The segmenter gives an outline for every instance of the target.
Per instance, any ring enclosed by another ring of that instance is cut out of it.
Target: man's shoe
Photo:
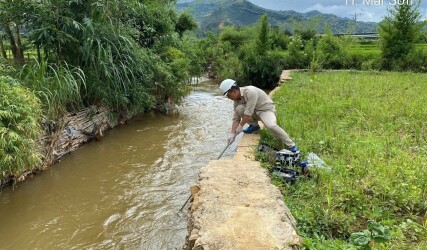
[[[247,128],[243,130],[243,132],[249,134],[254,132],[260,130],[260,126],[258,125],[249,125],[249,127],[247,127]]]
[[[299,152],[299,150],[296,145],[289,147],[289,149],[290,151],[295,153],[298,152]]]

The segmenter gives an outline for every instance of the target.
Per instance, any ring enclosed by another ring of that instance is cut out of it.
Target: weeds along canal
[[[187,232],[187,211],[179,212],[189,195],[189,187],[196,182],[199,169],[218,156],[225,147],[232,114],[232,102],[219,94],[218,85],[207,81],[194,88],[193,92],[184,99],[179,108],[180,116],[168,117],[158,114],[150,113],[135,117],[125,126],[108,131],[102,141],[86,144],[43,173],[21,184],[16,189],[4,188],[0,193],[0,233],[1,249],[173,249],[181,247],[184,243]],[[223,157],[230,156],[235,149],[235,143],[225,153]]]

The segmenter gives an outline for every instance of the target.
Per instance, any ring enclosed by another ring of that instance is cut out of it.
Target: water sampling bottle
[[[300,162],[301,170],[302,174],[306,175],[306,174],[310,173],[309,172],[307,165],[307,162],[303,161]]]

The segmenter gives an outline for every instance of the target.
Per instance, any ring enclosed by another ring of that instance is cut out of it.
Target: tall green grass
[[[81,94],[85,88],[86,84],[85,74],[80,68],[71,66],[64,61],[58,64],[50,64],[45,61],[40,62],[36,61],[34,63],[25,65],[21,70],[19,75],[25,85],[34,91],[42,101],[44,108],[47,112],[46,114],[48,118],[53,119],[66,112],[67,108],[76,108],[80,106],[81,102]]]
[[[305,237],[305,243],[308,249],[344,249],[348,247],[349,238],[352,233],[364,231],[367,227],[367,221],[372,220],[390,229],[391,241],[374,246],[384,249],[427,249],[427,111],[426,74],[407,73],[327,72],[312,74],[295,73],[291,82],[285,84],[274,96],[278,113],[278,121],[297,143],[304,153],[313,152],[317,154],[330,166],[330,170],[313,170],[314,177],[291,186],[281,184],[286,203],[290,208],[298,223],[299,234]]]
[[[152,88],[154,66],[155,56],[150,50],[140,47],[135,41],[132,36],[136,31],[120,25],[108,24],[110,25],[101,25],[94,23],[86,31],[85,36],[86,38],[83,44],[81,57],[87,77],[87,95],[85,99],[90,104],[96,104],[101,103],[106,104],[114,111],[120,113],[128,109],[140,112],[150,108],[154,105],[154,99],[151,93]]]

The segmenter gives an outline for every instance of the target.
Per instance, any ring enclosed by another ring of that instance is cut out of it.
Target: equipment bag
[[[277,176],[282,177],[284,181],[291,184],[295,182],[300,176],[304,172],[300,173],[298,166],[300,166],[300,151],[294,152],[284,149],[278,150],[262,142],[258,147],[258,151],[264,154],[271,159],[271,158],[275,159],[275,166],[270,169],[270,174]]]

